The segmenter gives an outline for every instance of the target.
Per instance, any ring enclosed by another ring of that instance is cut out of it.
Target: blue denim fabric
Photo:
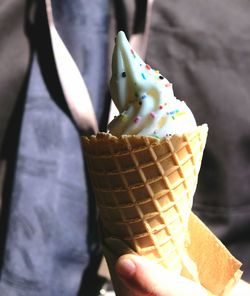
[[[54,68],[45,21],[44,5],[39,5],[37,15],[36,22],[32,30],[32,48],[33,52],[27,90],[24,102],[20,133],[13,184],[8,197],[11,203],[8,219],[8,228],[5,245],[0,285],[0,295],[5,296],[70,296],[77,295],[85,272],[91,262],[99,253],[94,206],[90,196],[85,174],[82,151],[79,132],[72,121],[60,89]],[[107,19],[108,13],[108,1],[100,0],[87,1],[83,0],[53,1],[54,14],[57,27],[66,45],[72,54],[84,78],[92,98],[99,122],[103,119],[103,112],[105,104],[108,27]]]

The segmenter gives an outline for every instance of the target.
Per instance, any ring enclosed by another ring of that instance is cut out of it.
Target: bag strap
[[[148,42],[149,33],[151,21],[153,4],[154,0],[135,0],[136,5],[134,19],[133,29],[132,34],[129,41],[132,47],[142,58],[143,59],[145,58]]]
[[[56,30],[53,17],[51,0],[45,0],[47,16],[51,40],[53,53],[58,75],[64,95],[70,111],[74,120],[80,131],[91,133],[96,133],[98,129],[97,119],[95,115],[93,106],[87,88],[80,72],[76,64],[73,59]]]

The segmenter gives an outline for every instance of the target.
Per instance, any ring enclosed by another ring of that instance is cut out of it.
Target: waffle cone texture
[[[208,125],[202,125],[191,131],[182,135],[175,135],[161,139],[151,137],[130,135],[118,137],[105,133],[99,133],[95,136],[83,137],[83,145],[88,169],[94,191],[104,235],[119,238],[138,254],[155,261],[170,270],[200,283],[203,279],[195,255],[198,249],[194,250],[194,244],[190,230],[190,217],[194,221],[191,211],[204,149],[207,137]],[[216,291],[209,290],[217,295],[222,295],[227,283],[223,283]],[[197,228],[198,223],[192,223],[192,227]],[[236,270],[232,271],[234,278]]]

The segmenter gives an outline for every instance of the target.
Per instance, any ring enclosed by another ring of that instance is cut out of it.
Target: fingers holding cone
[[[109,238],[105,239],[104,248],[105,255],[107,259],[111,275],[117,296],[161,296],[181,296],[188,295],[199,296],[208,295],[207,291],[202,286],[179,275],[169,271],[158,264],[141,256],[136,255],[128,246],[118,239]]]

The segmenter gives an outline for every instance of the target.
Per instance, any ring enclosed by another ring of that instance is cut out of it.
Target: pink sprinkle
[[[165,87],[169,87],[172,86],[172,83],[169,83],[165,84]]]
[[[163,106],[161,105],[160,104],[159,109],[163,109]]]
[[[150,112],[150,116],[153,118],[157,117],[155,116],[157,115],[153,112]]]
[[[135,53],[133,49],[131,49],[131,52],[134,56],[135,54]]]
[[[140,121],[141,117],[140,116],[136,116],[133,121],[134,123],[138,123]]]
[[[146,67],[149,71],[151,69],[150,65],[146,64]]]

